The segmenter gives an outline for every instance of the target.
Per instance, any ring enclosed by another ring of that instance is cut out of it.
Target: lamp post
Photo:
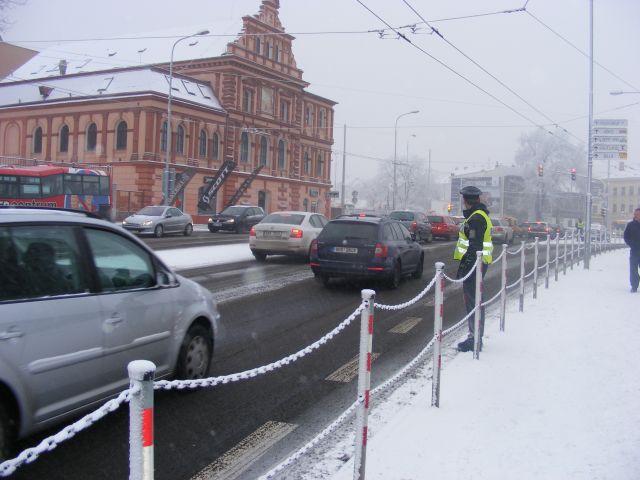
[[[626,91],[617,90],[613,91],[610,91],[610,95],[615,95],[632,94],[640,94],[640,91]]]
[[[196,36],[200,36],[209,34],[209,30],[205,30],[186,36],[182,37],[175,41],[172,47],[169,68],[169,88],[167,114],[167,137],[165,162],[165,166],[163,178],[163,189],[164,203],[168,205],[169,197],[169,170],[171,151],[172,151],[171,142],[172,135],[171,120],[172,90],[173,68],[173,63],[174,51],[177,44],[182,41]]]
[[[397,128],[398,122],[400,118],[407,115],[420,113],[417,109],[413,111],[407,112],[400,115],[396,118],[394,132],[394,150],[393,173],[393,196],[392,207],[395,211],[396,205],[396,199],[397,183],[396,178],[397,168]]]

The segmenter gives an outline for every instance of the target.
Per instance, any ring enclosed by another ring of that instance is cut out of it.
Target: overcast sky
[[[347,180],[367,176],[394,157],[394,125],[399,114],[419,109],[420,113],[399,119],[397,150],[398,160],[405,160],[409,144],[409,156],[426,159],[428,149],[432,151],[433,168],[444,172],[512,163],[520,135],[541,125],[553,132],[555,122],[572,133],[571,142],[587,141],[589,59],[575,49],[589,53],[589,0],[455,0],[360,0],[373,12],[394,27],[417,24],[416,34],[409,28],[401,29],[413,46],[389,30],[382,40],[377,33],[359,33],[364,31],[385,28],[384,24],[356,0],[280,0],[280,18],[286,30],[295,36],[294,53],[312,92],[336,101],[334,157],[340,170],[343,146],[343,124],[347,126]],[[8,11],[11,24],[3,33],[4,40],[37,50],[52,44],[32,42],[38,40],[77,39],[136,34],[167,28],[192,33],[193,26],[257,13],[261,0],[185,0],[180,2],[161,0],[112,1],[100,6],[84,0],[26,0],[26,5]],[[637,165],[640,146],[640,105],[640,95],[609,96],[611,90],[640,91],[640,66],[638,59],[640,4],[637,0],[594,0],[594,59],[615,74],[596,66],[594,70],[594,112],[597,118],[625,118],[629,120],[629,162]],[[452,44],[532,105],[533,109],[455,50]],[[442,34],[450,44],[430,31],[410,6]],[[526,11],[490,15],[483,14],[520,9],[526,5]],[[554,34],[551,28],[576,48]]]

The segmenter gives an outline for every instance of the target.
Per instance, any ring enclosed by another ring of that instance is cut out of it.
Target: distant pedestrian
[[[637,292],[639,286],[640,280],[640,208],[636,208],[634,212],[633,220],[628,223],[624,231],[624,241],[630,248],[630,255],[629,259],[630,265],[630,277],[631,292],[633,293]]]
[[[474,186],[466,186],[459,191],[462,196],[464,208],[463,213],[465,219],[460,227],[458,240],[454,254],[454,259],[460,261],[456,278],[464,278],[473,268],[477,257],[476,252],[482,252],[482,262],[479,267],[481,269],[483,278],[489,265],[492,261],[493,246],[491,236],[492,225],[487,208],[480,200],[481,190]],[[463,296],[467,313],[471,312],[475,306],[475,295],[476,269],[463,283]],[[474,350],[474,316],[472,315],[468,320],[469,333],[467,339],[458,344],[458,350],[464,352]],[[482,339],[484,328],[484,307],[481,307],[481,314],[479,330],[479,348],[482,349]]]
[[[584,223],[582,219],[580,217],[576,223],[576,227],[578,235],[578,239],[579,238],[582,240],[584,236]]]

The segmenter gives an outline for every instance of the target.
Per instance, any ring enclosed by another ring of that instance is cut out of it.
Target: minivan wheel
[[[193,379],[204,378],[208,376],[211,362],[212,346],[212,340],[210,335],[205,328],[200,325],[193,325],[188,331],[182,343],[177,365],[177,377],[180,379]]]
[[[0,462],[11,458],[12,448],[15,437],[15,430],[14,425],[9,416],[6,407],[3,402],[0,402]]]
[[[425,256],[421,256],[420,260],[417,266],[415,271],[412,274],[412,278],[416,279],[420,279],[423,275],[424,257]]]
[[[401,277],[401,266],[400,262],[396,262],[391,276],[389,279],[388,284],[391,289],[396,289],[400,285]]]
[[[161,238],[163,235],[163,226],[161,225],[157,225],[154,230],[154,234],[156,238]]]
[[[189,223],[185,226],[184,233],[183,231],[184,236],[189,236],[192,234],[193,230],[193,225]]]
[[[258,252],[252,252],[253,256],[255,257],[256,261],[260,262],[264,262],[266,260],[267,254]]]

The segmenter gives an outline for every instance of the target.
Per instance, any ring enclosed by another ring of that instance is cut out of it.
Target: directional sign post
[[[594,119],[592,129],[592,140],[593,158],[610,160],[612,159],[623,160],[627,160],[627,143],[628,121],[625,119]]]

